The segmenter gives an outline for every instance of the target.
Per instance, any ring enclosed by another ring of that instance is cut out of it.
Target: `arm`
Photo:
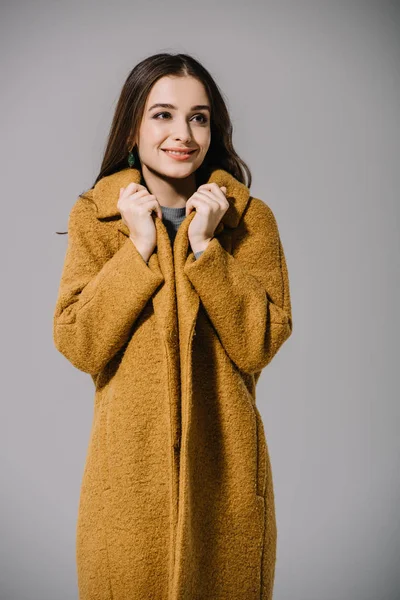
[[[259,373],[272,359],[292,331],[291,305],[287,267],[276,221],[271,209],[259,199],[252,197],[234,233],[232,254],[228,253],[221,245],[217,237],[212,238],[201,257],[196,261],[192,258],[186,265],[185,272],[194,287],[227,354],[240,370],[249,373]]]
[[[110,243],[104,230],[105,224],[97,220],[92,204],[79,197],[70,212],[68,227],[69,238],[53,320],[53,337],[56,348],[77,368],[92,375],[100,372],[121,347],[128,341],[132,326],[155,291],[163,280],[162,276],[155,274],[146,264],[130,238],[110,257]]]

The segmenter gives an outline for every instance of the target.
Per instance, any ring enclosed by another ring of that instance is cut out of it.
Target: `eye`
[[[196,117],[200,117],[203,119],[200,122],[204,124],[208,122],[208,120],[206,116],[200,113],[199,114],[194,116],[193,118]],[[162,115],[166,115],[171,116],[171,113],[165,111],[156,114],[151,118],[158,119],[158,117]],[[164,118],[160,120],[165,120]]]
[[[161,112],[163,113],[158,113],[152,117],[155,119],[157,119],[159,116],[164,115],[169,115],[170,117],[170,113],[166,112]],[[162,120],[164,120],[163,118]]]
[[[200,113],[197,115],[194,116],[198,116],[202,118],[204,120],[200,121],[203,123],[207,123],[208,121],[207,117],[204,115]]]

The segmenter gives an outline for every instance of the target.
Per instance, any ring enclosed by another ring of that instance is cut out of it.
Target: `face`
[[[193,77],[177,77],[167,76],[158,80],[152,88],[147,99],[137,141],[138,151],[141,163],[162,176],[181,179],[188,177],[200,167],[209,148],[211,139],[210,128],[210,103],[202,83]],[[194,151],[184,160],[177,160],[164,150],[168,148],[189,148]],[[169,106],[152,106],[160,103],[171,105]]]

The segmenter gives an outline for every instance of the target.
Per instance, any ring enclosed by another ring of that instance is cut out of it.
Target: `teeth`
[[[189,154],[189,152],[187,151],[172,151],[166,150],[166,152],[177,155],[182,155]]]

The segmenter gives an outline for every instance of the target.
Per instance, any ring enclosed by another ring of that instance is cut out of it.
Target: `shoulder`
[[[83,221],[92,220],[96,217],[96,206],[93,200],[93,188],[79,195],[70,209],[69,214],[69,220],[73,225],[77,222]]]
[[[70,209],[69,215],[68,228],[72,232],[82,231],[87,233],[91,232],[97,237],[106,236],[115,229],[112,222],[101,220],[98,215],[98,207],[94,198],[94,188],[92,188],[79,195]]]
[[[259,198],[251,196],[234,233],[232,247],[232,252],[233,256],[241,259],[253,265],[259,261],[264,265],[268,265],[268,268],[272,269],[279,263],[280,251],[280,237],[276,219],[272,208],[263,200]]]
[[[97,206],[93,200],[93,188],[78,196],[76,200],[70,209],[68,223],[68,232],[71,243],[78,243],[87,247],[97,248],[109,257],[119,249],[119,243],[118,232],[115,221],[105,221],[97,218]]]
[[[251,195],[237,227],[238,235],[245,234],[246,232],[259,233],[263,233],[278,234],[278,229],[277,221],[273,211],[269,204],[260,198],[252,196]]]

